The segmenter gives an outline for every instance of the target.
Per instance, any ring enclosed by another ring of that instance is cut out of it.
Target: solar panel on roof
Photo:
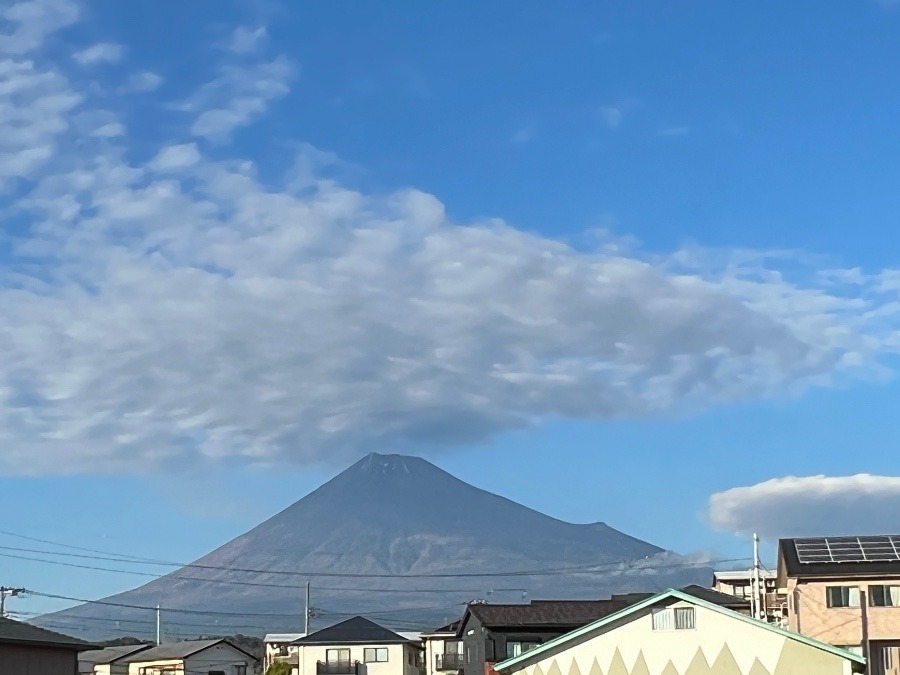
[[[900,562],[900,536],[885,535],[883,536],[804,538],[793,540],[799,561],[803,564],[852,562],[856,563],[873,562]]]

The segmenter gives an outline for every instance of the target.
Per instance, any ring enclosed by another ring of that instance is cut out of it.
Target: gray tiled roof
[[[92,647],[93,645],[73,637],[51,631],[26,623],[6,618],[0,616],[0,642],[11,643],[31,644],[63,648],[82,649]]]
[[[197,640],[186,640],[181,642],[162,644],[123,659],[120,663],[130,663],[151,661],[184,659],[203,650],[221,643],[224,643],[244,653],[253,660],[257,658],[222,637],[217,639]]]
[[[351,644],[384,644],[407,643],[408,639],[361,616],[357,616],[311,634],[292,643],[296,645]]]
[[[153,646],[149,644],[139,644],[135,645],[125,645],[105,647],[106,648],[85,651],[80,653],[78,659],[81,662],[97,664],[109,664],[142,651],[145,651]]]

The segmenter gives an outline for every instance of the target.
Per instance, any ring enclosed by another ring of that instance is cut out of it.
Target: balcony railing
[[[436,670],[441,671],[457,671],[462,669],[464,665],[464,660],[463,655],[455,653],[449,653],[445,654],[436,654]]]
[[[317,675],[360,675],[360,661],[346,662],[326,662],[318,661],[316,668]]]

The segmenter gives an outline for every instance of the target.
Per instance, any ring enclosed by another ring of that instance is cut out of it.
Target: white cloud
[[[126,131],[124,125],[118,122],[109,122],[111,123],[104,124],[91,131],[92,136],[103,138],[112,138],[125,135]]]
[[[74,60],[83,66],[88,66],[103,63],[114,63],[120,60],[123,54],[123,49],[121,45],[105,42],[96,44],[88,48],[74,53],[73,56]]]
[[[772,540],[780,537],[891,533],[900,530],[900,476],[885,476],[859,474],[850,476],[813,476],[776,478],[751,486],[735,488],[711,495],[709,502],[709,517],[712,524],[721,530],[745,534],[757,532],[764,538]]]
[[[614,129],[620,126],[624,116],[624,112],[621,107],[613,106],[605,106],[600,108],[600,115],[602,120],[607,127],[611,129]]]
[[[234,52],[240,54],[250,53],[256,51],[266,40],[268,36],[265,26],[252,29],[245,27],[237,27],[232,34],[229,49]]]
[[[290,62],[283,58],[278,58],[271,61],[245,66],[226,66],[217,78],[200,89],[196,94],[183,104],[182,109],[198,113],[191,130],[194,135],[217,141],[226,140],[235,129],[253,122],[266,112],[270,103],[288,93],[289,89],[288,83],[293,78],[294,70]]]
[[[128,79],[126,83],[125,90],[135,92],[151,92],[156,90],[162,85],[164,78],[158,74],[150,71],[145,71],[133,74]]]
[[[685,136],[690,133],[690,128],[686,126],[680,126],[678,127],[669,127],[663,128],[660,132],[660,136],[667,137],[676,137]]]
[[[253,162],[243,156],[213,159],[176,133],[153,150],[110,132],[103,141],[91,140],[89,130],[120,123],[114,114],[76,92],[60,70],[23,60],[0,61],[0,178],[22,177],[3,216],[28,221],[29,232],[14,244],[0,275],[0,472],[36,472],[136,470],[231,459],[263,463],[342,460],[366,450],[457,446],[547,418],[610,419],[708,407],[751,397],[776,396],[875,368],[881,354],[897,351],[897,291],[887,274],[857,275],[849,286],[797,255],[687,249],[660,256],[601,241],[590,251],[516,229],[499,220],[458,223],[448,219],[438,198],[411,188],[374,196],[349,189],[322,167],[334,162],[326,153],[304,153],[287,175],[263,183]],[[196,134],[218,138],[255,119],[286,89],[291,66],[277,61],[226,70],[187,102]],[[214,110],[232,115],[226,121],[207,115]]]
[[[75,22],[80,14],[77,4],[71,0],[24,0],[20,2],[6,3],[0,12],[0,54],[25,54],[41,46],[48,35]]]
[[[176,171],[196,165],[202,159],[195,143],[190,143],[170,146],[163,148],[149,164],[149,168],[155,171],[161,172]]]

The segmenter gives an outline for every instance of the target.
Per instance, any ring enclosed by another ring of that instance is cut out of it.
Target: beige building
[[[668,590],[493,666],[500,675],[848,675],[864,671],[866,661],[862,656],[752,618],[677,590]]]
[[[128,665],[126,661],[128,658],[151,648],[153,644],[139,644],[137,645],[129,645],[115,646],[81,652],[78,656],[79,675],[128,675]]]
[[[424,675],[445,675],[449,673],[457,673],[464,668],[464,643],[456,636],[459,620],[440,628],[422,633],[421,637],[423,648],[423,667]]]
[[[306,636],[306,633],[274,633],[265,635],[264,642],[263,673],[265,673],[272,664],[279,662],[284,662],[290,664],[295,670],[298,663],[299,646],[293,645],[294,641]]]
[[[121,661],[128,666],[127,675],[253,675],[257,662],[256,658],[225,639],[212,639],[208,640],[187,640],[182,642],[159,645],[133,655]]]
[[[900,675],[900,535],[888,536],[834,537],[785,539],[779,542],[777,574],[778,590],[788,596],[789,628],[809,636],[868,655],[870,675]]]
[[[773,571],[764,570],[759,572],[760,577],[759,606],[768,621],[786,626],[787,622],[787,597],[783,594],[779,593],[777,587],[777,574]],[[750,601],[753,595],[753,575],[751,570],[738,570],[736,571],[718,571],[714,573],[712,587],[717,591]]]
[[[299,671],[291,670],[296,675],[422,675],[420,647],[417,642],[385,628],[361,616],[357,616],[294,641],[292,645],[298,647]]]

